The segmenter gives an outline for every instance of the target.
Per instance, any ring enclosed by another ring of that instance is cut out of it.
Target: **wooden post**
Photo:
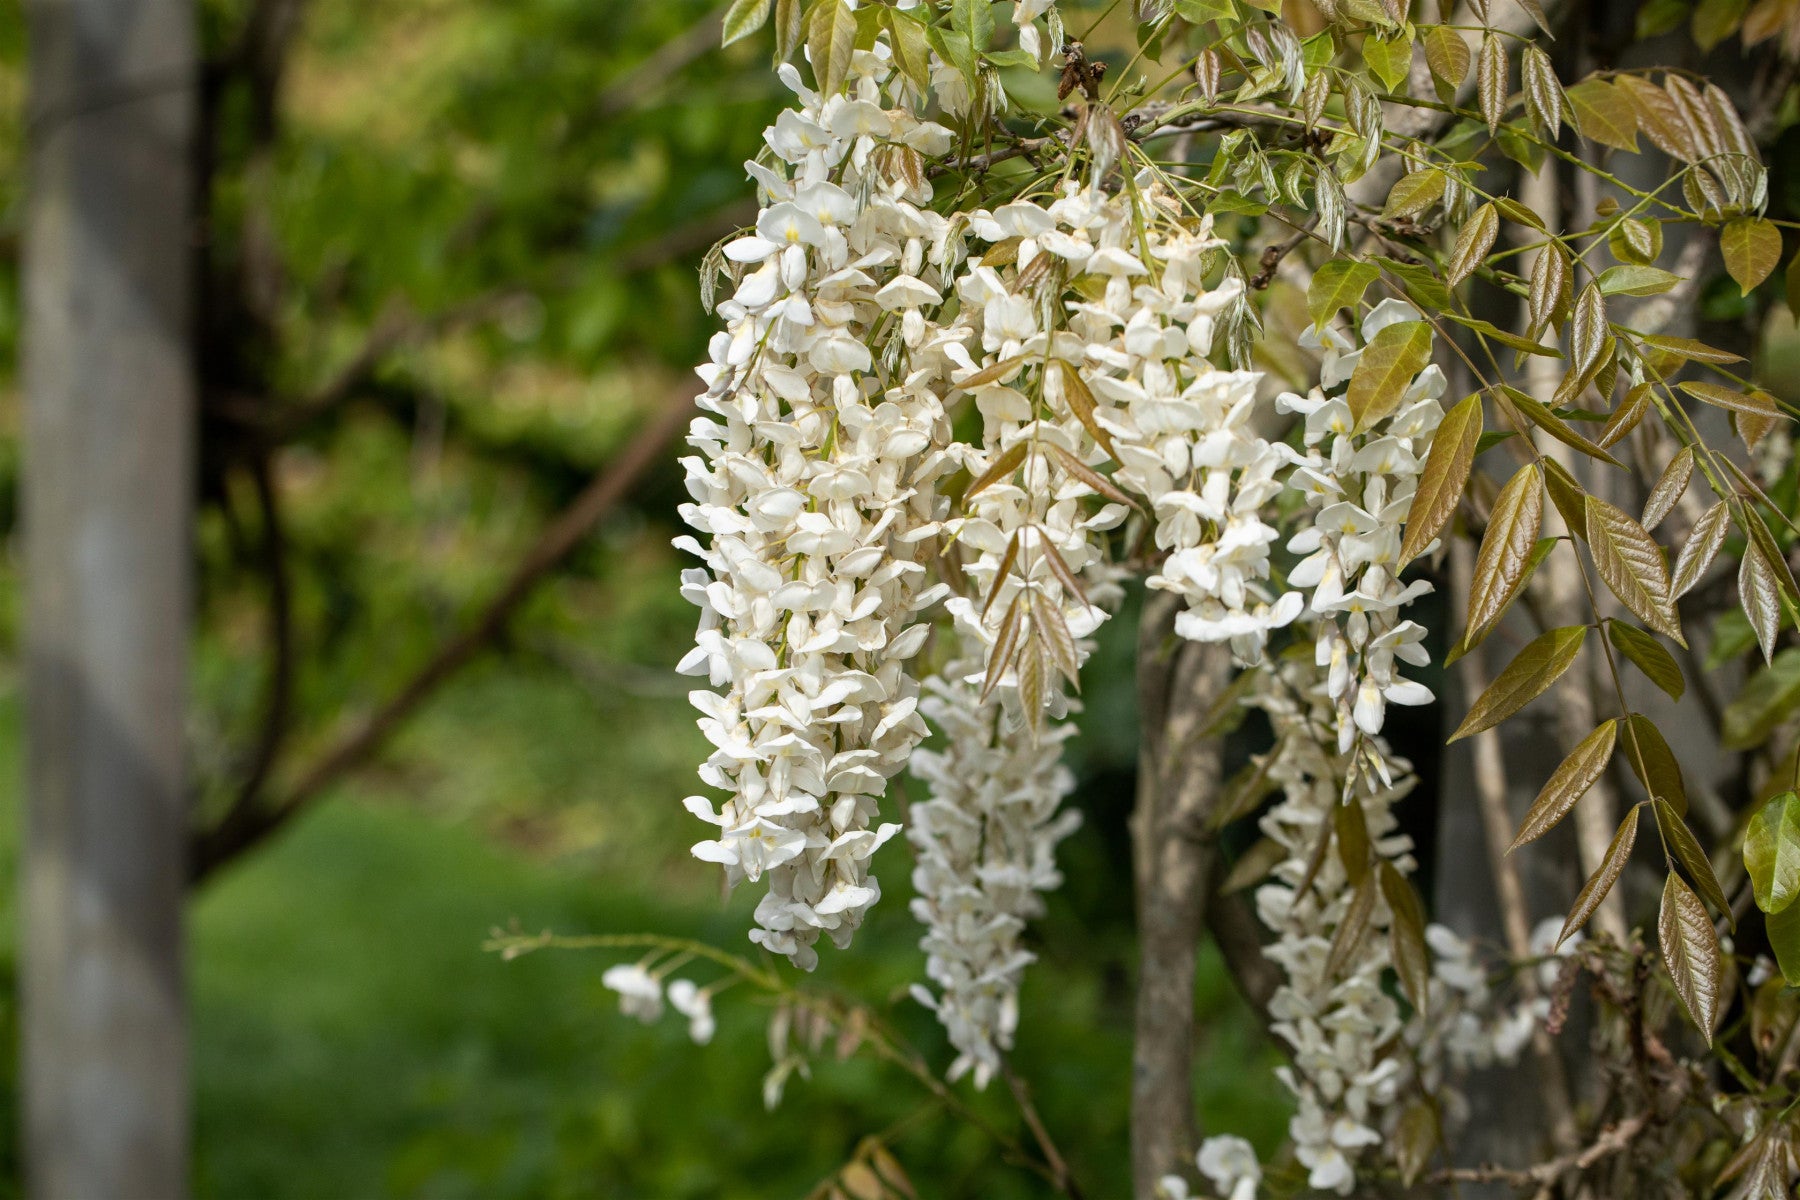
[[[28,1194],[46,1200],[164,1199],[188,1192],[188,1052],[182,960],[185,825],[183,700],[190,614],[195,389],[191,331],[192,155],[196,119],[197,39],[190,0],[29,0],[29,181],[24,244],[24,446],[26,781],[22,987],[23,1132]]]

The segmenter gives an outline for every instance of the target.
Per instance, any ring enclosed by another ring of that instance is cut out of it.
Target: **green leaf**
[[[1504,117],[1508,93],[1508,58],[1505,45],[1495,33],[1489,30],[1484,32],[1477,60],[1477,96],[1479,109],[1490,133],[1494,134]]]
[[[1771,661],[1782,618],[1780,590],[1775,570],[1762,546],[1752,539],[1745,547],[1740,564],[1738,580],[1741,606],[1753,629],[1766,663]]]
[[[1603,901],[1623,872],[1635,844],[1640,808],[1634,804],[1629,810],[1617,829],[1600,865],[1584,885],[1566,919],[1556,943],[1558,948],[1575,932],[1583,926]]]
[[[890,46],[895,64],[904,75],[922,91],[929,87],[931,48],[925,25],[909,12],[885,7],[879,10],[890,35]]]
[[[1400,560],[1404,564],[1422,553],[1449,520],[1467,486],[1482,430],[1483,416],[1480,394],[1465,398],[1444,415],[1438,427],[1406,516]]]
[[[1423,907],[1414,889],[1392,864],[1384,860],[1379,866],[1379,884],[1390,911],[1390,954],[1404,994],[1415,1009],[1424,1013],[1427,1004],[1431,971],[1424,935],[1425,923]]]
[[[1198,25],[1217,20],[1229,20],[1237,18],[1237,10],[1233,0],[1176,0],[1175,12],[1189,23]]]
[[[1369,870],[1371,843],[1364,812],[1361,803],[1353,799],[1348,802],[1337,804],[1332,812],[1340,861],[1351,884],[1360,884]]]
[[[1559,678],[1575,660],[1587,633],[1585,626],[1570,626],[1548,631],[1527,644],[1476,701],[1449,741],[1455,741],[1493,727],[1539,696]]]
[[[1307,309],[1316,327],[1323,328],[1342,308],[1349,307],[1354,311],[1369,286],[1380,277],[1380,269],[1373,264],[1345,259],[1332,259],[1317,270],[1308,286]]]
[[[1743,859],[1759,908],[1767,914],[1778,913],[1789,907],[1800,894],[1800,796],[1791,790],[1767,800],[1750,820],[1744,838]]]
[[[857,33],[856,13],[845,0],[823,0],[813,11],[808,25],[807,44],[819,93],[828,97],[837,94],[847,77],[854,50]]]
[[[1649,626],[1685,646],[1678,616],[1669,597],[1670,581],[1662,550],[1639,524],[1620,509],[1590,494],[1586,499],[1586,539],[1598,573],[1621,602]]]
[[[1596,728],[1575,747],[1552,774],[1531,807],[1508,853],[1539,837],[1559,823],[1602,774],[1613,754],[1617,733],[1617,719],[1609,719]]]
[[[1459,32],[1441,25],[1435,25],[1425,30],[1423,37],[1427,63],[1441,99],[1448,101],[1460,87],[1468,75],[1472,58],[1467,44]]]
[[[1647,531],[1655,529],[1683,495],[1692,477],[1695,466],[1695,458],[1692,446],[1684,446],[1666,465],[1646,501],[1642,517],[1642,524]]]
[[[968,38],[973,49],[978,52],[986,49],[992,38],[994,27],[991,0],[953,0],[951,8],[951,24],[954,29]]]
[[[1701,0],[1692,17],[1691,30],[1694,41],[1703,54],[1709,52],[1737,31],[1742,22],[1747,0]]]
[[[1800,905],[1790,904],[1777,913],[1769,915],[1765,922],[1767,935],[1785,980],[1789,986],[1800,986]],[[1786,1182],[1784,1166],[1782,1183]]]
[[[1710,566],[1722,545],[1729,527],[1729,505],[1724,501],[1718,501],[1695,523],[1682,547],[1672,574],[1670,593],[1672,599],[1678,599],[1697,584]]]
[[[1324,974],[1327,981],[1335,982],[1349,965],[1367,933],[1373,912],[1378,885],[1374,873],[1366,874],[1352,894],[1351,901],[1335,932],[1328,951]]]
[[[1721,723],[1721,739],[1725,749],[1746,750],[1762,745],[1777,726],[1800,709],[1800,649],[1790,647],[1776,654],[1769,664],[1752,675],[1738,696],[1725,710]]]
[[[1609,641],[1628,659],[1640,668],[1647,677],[1674,700],[1679,701],[1685,690],[1685,680],[1680,668],[1672,656],[1653,636],[1616,619],[1608,618],[1607,623]]]
[[[1365,37],[1362,47],[1364,61],[1388,91],[1397,91],[1406,80],[1410,72],[1413,44],[1410,27],[1403,26],[1390,38]]]
[[[1667,845],[1702,897],[1718,912],[1731,922],[1732,913],[1709,859],[1682,817],[1667,801],[1657,797],[1653,802],[1658,824]]]
[[[1675,990],[1692,1022],[1710,1043],[1717,1022],[1722,980],[1721,952],[1711,918],[1699,897],[1672,871],[1665,882],[1658,927],[1663,957]]]
[[[1678,385],[1681,391],[1704,402],[1726,410],[1756,417],[1772,417],[1780,414],[1774,400],[1766,393],[1754,388],[1747,392],[1706,381],[1685,381]]]
[[[756,32],[767,20],[773,6],[773,0],[734,0],[725,15],[723,22],[722,45],[728,46]]]
[[[1447,264],[1447,282],[1452,286],[1459,284],[1480,266],[1496,241],[1499,224],[1498,212],[1492,203],[1483,203],[1475,212],[1459,234]]]
[[[1431,327],[1423,321],[1406,321],[1383,327],[1363,350],[1347,388],[1346,401],[1356,429],[1366,429],[1393,411],[1416,375],[1430,363],[1432,344]]]
[[[1740,217],[1727,222],[1720,233],[1721,250],[1727,271],[1746,296],[1774,271],[1780,260],[1782,249],[1782,237],[1778,228],[1768,220],[1755,217]]]
[[[1660,255],[1663,243],[1661,223],[1653,219],[1625,218],[1618,222],[1608,236],[1608,248],[1620,262],[1641,265],[1651,265]]]
[[[1608,268],[1597,277],[1596,284],[1603,295],[1621,294],[1635,296],[1649,296],[1668,291],[1681,281],[1681,277],[1657,267],[1631,264],[1625,264]]]
[[[1468,647],[1478,644],[1495,625],[1525,580],[1526,568],[1541,529],[1543,502],[1542,477],[1533,465],[1528,464],[1517,471],[1496,497],[1475,565],[1470,592],[1464,642]]]
[[[1556,439],[1590,457],[1622,469],[1624,465],[1602,448],[1572,428],[1552,411],[1527,393],[1502,383],[1501,388],[1502,395],[1534,424]]]
[[[1420,264],[1411,264],[1378,255],[1375,259],[1385,271],[1399,279],[1408,297],[1427,312],[1441,312],[1452,307],[1452,298],[1448,289],[1432,269]]]
[[[1686,814],[1688,802],[1680,766],[1668,744],[1652,721],[1641,713],[1628,714],[1623,730],[1623,752],[1627,762],[1650,796],[1663,798],[1673,805],[1679,813]]]
[[[1640,340],[1646,346],[1681,359],[1717,364],[1726,364],[1743,361],[1743,356],[1711,346],[1693,339],[1664,335],[1645,335]]]
[[[1636,35],[1639,40],[1647,40],[1672,31],[1688,17],[1691,7],[1688,0],[1650,0],[1636,14]]]
[[[1444,173],[1434,168],[1426,168],[1408,173],[1396,181],[1388,196],[1383,212],[1384,216],[1393,219],[1405,219],[1420,215],[1441,199],[1445,191],[1447,179]]]
[[[1565,90],[1574,112],[1576,126],[1583,136],[1600,143],[1635,153],[1638,149],[1636,137],[1638,122],[1632,103],[1626,94],[1604,79],[1591,77]]]

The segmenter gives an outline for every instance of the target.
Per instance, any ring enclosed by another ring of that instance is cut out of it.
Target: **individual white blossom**
[[[716,1024],[711,1005],[711,992],[686,979],[675,979],[668,984],[667,997],[670,1004],[677,1012],[689,1020],[689,1037],[697,1044],[703,1045],[710,1042],[716,1030]]]
[[[1198,1168],[1213,1184],[1225,1200],[1255,1200],[1261,1179],[1261,1169],[1252,1146],[1242,1137],[1226,1134],[1204,1138],[1196,1159]]]
[[[647,1024],[655,1023],[663,1014],[663,989],[659,978],[650,973],[643,963],[614,965],[602,974],[601,985],[619,994],[620,1012]]]

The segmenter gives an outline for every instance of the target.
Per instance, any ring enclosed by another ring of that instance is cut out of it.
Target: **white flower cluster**
[[[1213,1185],[1223,1200],[1255,1200],[1263,1176],[1253,1148],[1247,1140],[1234,1135],[1217,1135],[1204,1140],[1196,1156],[1196,1164],[1199,1170]],[[1191,1200],[1191,1193],[1185,1179],[1177,1175],[1168,1175],[1157,1181],[1156,1200]]]
[[[926,973],[940,994],[914,984],[913,996],[936,1013],[958,1054],[949,1071],[951,1081],[972,1070],[976,1087],[984,1087],[1000,1066],[1000,1055],[1011,1048],[1018,1019],[1018,991],[1024,970],[1035,957],[1020,944],[1025,923],[1042,912],[1041,894],[1061,885],[1055,862],[1055,846],[1080,824],[1080,812],[1059,808],[1075,782],[1061,758],[1061,743],[1076,731],[1070,723],[1058,723],[1034,737],[1018,709],[1016,689],[1000,689],[985,702],[980,698],[982,662],[978,655],[950,663],[941,675],[927,680],[921,709],[946,739],[942,751],[917,750],[910,769],[930,790],[930,799],[911,807],[907,836],[915,851],[913,914],[928,929],[919,943],[927,955]]]
[[[1275,596],[1269,589],[1270,548],[1278,533],[1265,519],[1267,507],[1282,488],[1277,472],[1287,464],[1282,448],[1258,434],[1253,424],[1260,373],[1218,370],[1209,361],[1217,317],[1242,300],[1243,284],[1233,277],[1209,293],[1203,281],[1220,240],[1213,236],[1210,216],[1192,231],[1164,215],[1139,238],[1149,255],[1148,266],[1120,250],[1126,262],[1102,302],[1082,305],[1074,323],[1087,340],[1088,383],[1097,396],[1119,407],[1098,412],[1095,419],[1111,433],[1121,465],[1114,478],[1151,502],[1157,547],[1168,554],[1147,585],[1183,596],[1189,607],[1176,618],[1175,632],[1194,641],[1229,642],[1240,662],[1258,662],[1271,630],[1288,625],[1302,610],[1302,597],[1295,591]]]
[[[602,985],[618,994],[621,1013],[652,1025],[661,1018],[664,1008],[663,971],[652,972],[645,962],[611,966],[602,975]],[[687,979],[676,979],[667,984],[667,1000],[689,1023],[689,1035],[696,1044],[709,1043],[717,1027],[711,1005],[711,990],[699,986]]]
[[[1287,852],[1255,897],[1259,916],[1277,938],[1264,952],[1287,976],[1270,1001],[1271,1029],[1292,1048],[1292,1063],[1277,1072],[1299,1103],[1289,1131],[1312,1188],[1349,1194],[1355,1183],[1354,1162],[1364,1149],[1381,1143],[1381,1113],[1397,1099],[1407,1068],[1392,1052],[1403,1026],[1400,1005],[1383,987],[1382,975],[1391,965],[1387,934],[1391,915],[1378,888],[1364,936],[1335,973],[1327,973],[1335,933],[1351,908],[1354,890],[1338,854],[1326,854],[1308,878],[1315,850],[1332,825],[1340,802],[1360,805],[1374,856],[1403,874],[1412,871],[1411,840],[1400,831],[1392,807],[1414,784],[1408,762],[1389,755],[1380,738],[1369,737],[1350,753],[1337,750],[1337,713],[1320,669],[1303,660],[1290,659],[1260,674],[1253,702],[1267,712],[1278,739],[1266,771],[1284,795],[1261,819],[1261,830]]]
[[[680,538],[706,565],[684,573],[684,593],[703,610],[695,649],[680,666],[723,690],[692,693],[714,751],[700,772],[705,783],[730,793],[720,809],[695,796],[687,807],[721,831],[693,852],[725,866],[728,882],[768,880],[752,940],[810,970],[821,932],[843,947],[880,893],[867,860],[899,826],[876,823],[878,799],[926,731],[904,662],[924,644],[928,627],[915,619],[946,590],[926,586],[925,549],[945,512],[934,482],[950,469],[941,354],[931,347],[931,318],[953,265],[949,221],[932,210],[922,158],[947,151],[951,133],[889,102],[890,53],[882,42],[854,57],[847,94],[824,97],[805,87],[791,64],[780,73],[801,104],[782,113],[765,137],[773,160],[748,164],[764,196],[755,231],[724,248],[743,271],[700,375],[707,384],[689,440],[701,453],[684,460],[693,503],[683,506],[683,519],[710,542]],[[880,363],[870,351],[880,326],[900,331]]]
[[[1356,430],[1348,403],[1336,389],[1349,381],[1363,350],[1347,350],[1347,335],[1330,327],[1322,335],[1309,332],[1301,341],[1324,351],[1320,386],[1305,397],[1286,392],[1277,403],[1283,410],[1303,415],[1305,451],[1288,479],[1315,509],[1314,523],[1289,539],[1288,550],[1306,556],[1289,575],[1290,585],[1310,590],[1308,611],[1317,621],[1316,661],[1327,671],[1327,690],[1339,715],[1335,730],[1341,750],[1347,750],[1357,731],[1372,737],[1382,730],[1387,704],[1422,705],[1433,699],[1427,687],[1399,675],[1398,662],[1426,666],[1425,627],[1400,615],[1406,605],[1432,588],[1424,579],[1404,584],[1398,579],[1404,522],[1434,433],[1443,415],[1439,402],[1447,381],[1439,368],[1429,364],[1410,382],[1393,413],[1370,430]],[[1375,306],[1361,321],[1364,345],[1389,325],[1420,320],[1419,312],[1404,301],[1389,299]]]

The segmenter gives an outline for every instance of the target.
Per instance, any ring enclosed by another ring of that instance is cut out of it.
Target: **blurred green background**
[[[481,948],[490,929],[671,933],[747,954],[748,894],[722,905],[716,871],[685,853],[701,831],[680,806],[704,750],[673,664],[690,640],[694,611],[676,594],[675,507],[682,493],[673,450],[535,597],[500,648],[447,686],[370,766],[196,890],[191,923],[198,1132],[196,1193],[208,1197],[800,1197],[845,1161],[864,1135],[900,1127],[893,1149],[926,1196],[1022,1198],[1040,1190],[970,1125],[937,1111],[917,1083],[866,1056],[823,1057],[773,1113],[761,1101],[769,1010],[741,988],[721,995],[717,1039],[697,1048],[673,1015],[651,1028],[621,1017],[599,975],[622,955],[548,951],[508,963]],[[207,93],[214,137],[205,264],[211,295],[201,349],[211,387],[261,403],[319,404],[270,464],[286,513],[297,665],[289,775],[394,690],[491,595],[538,532],[657,407],[682,398],[713,323],[699,305],[697,263],[708,246],[747,218],[743,167],[782,98],[758,41],[720,52],[708,0],[316,0],[304,5],[271,115],[224,70]],[[1091,1196],[1123,1194],[1133,951],[1126,829],[1135,746],[1128,617],[1114,624],[1089,687],[1085,734],[1073,747],[1088,824],[1064,846],[1069,882],[1040,928],[1016,1057]],[[191,737],[201,818],[227,805],[263,714],[269,589],[256,552],[262,517],[224,429],[209,424],[202,445],[201,594]],[[21,0],[0,0],[0,526],[12,544],[19,445],[17,268],[25,98]],[[877,860],[887,897],[850,954],[828,952],[817,982],[876,1004],[940,1071],[951,1057],[930,1016],[904,995],[923,967],[908,913],[908,850],[896,841]],[[1202,1117],[1272,1144],[1285,1120],[1271,1049],[1210,958],[1200,980]],[[15,1194],[12,874],[19,802],[16,562],[0,557],[0,1000],[9,1028],[0,1048],[0,1194]],[[255,6],[247,0],[205,0],[205,52],[222,63],[240,53]],[[1020,1131],[1003,1087],[979,1097],[958,1087],[1005,1130]],[[339,389],[373,331],[405,331]]]

